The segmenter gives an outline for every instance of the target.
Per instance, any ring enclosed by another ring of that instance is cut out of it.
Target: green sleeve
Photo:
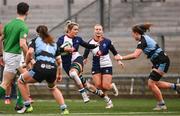
[[[29,29],[27,27],[23,27],[20,32],[20,39],[25,38],[27,38]]]

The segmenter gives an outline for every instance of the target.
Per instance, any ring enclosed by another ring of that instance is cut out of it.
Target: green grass
[[[81,101],[83,100],[66,100],[66,104],[67,104],[70,111],[71,115],[75,115],[79,116],[79,115],[83,116],[88,115],[90,116],[91,115],[95,116],[104,115],[108,116],[113,115],[113,116],[118,115],[123,115],[127,116],[131,115],[142,116],[148,115],[149,116],[154,116],[156,115],[161,116],[165,116],[170,115],[168,116],[176,115],[180,115],[180,99],[166,99],[166,103],[168,107],[168,111],[152,111],[152,109],[155,105],[156,103],[154,99],[135,99],[129,98],[131,99],[113,99],[114,107],[111,109],[105,109],[105,102],[101,99],[91,100],[89,103],[85,104]],[[54,100],[35,100],[35,102],[33,105],[34,110],[33,113],[27,115],[30,116],[39,116],[44,115],[53,116],[60,115],[60,112],[59,107],[55,102]],[[15,116],[18,115],[14,110],[14,100],[13,103],[10,105],[4,105],[3,100],[1,100],[0,103],[0,112],[2,112],[0,115],[11,116],[11,115]]]

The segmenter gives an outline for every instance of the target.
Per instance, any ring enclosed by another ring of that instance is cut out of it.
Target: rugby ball
[[[72,44],[70,42],[66,41],[61,45],[61,48],[70,47],[72,47]],[[70,53],[65,51],[61,53],[62,57],[64,55],[68,55]]]

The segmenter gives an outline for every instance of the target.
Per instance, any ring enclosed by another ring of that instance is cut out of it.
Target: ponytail
[[[53,37],[49,35],[47,26],[43,25],[39,25],[36,29],[36,31],[45,43],[51,44],[54,43]]]
[[[138,34],[142,35],[148,31],[150,31],[150,27],[153,25],[149,23],[144,23],[146,24],[142,24],[136,25],[132,27],[132,31],[135,32],[140,33]]]

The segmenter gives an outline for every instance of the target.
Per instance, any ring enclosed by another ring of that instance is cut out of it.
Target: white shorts
[[[22,51],[21,55],[20,66],[21,67],[24,65],[25,61],[24,56]]]
[[[20,67],[20,63],[22,56],[21,54],[16,54],[4,52],[3,55],[3,59],[5,64],[4,69],[4,71],[15,73],[16,73],[18,68]]]

